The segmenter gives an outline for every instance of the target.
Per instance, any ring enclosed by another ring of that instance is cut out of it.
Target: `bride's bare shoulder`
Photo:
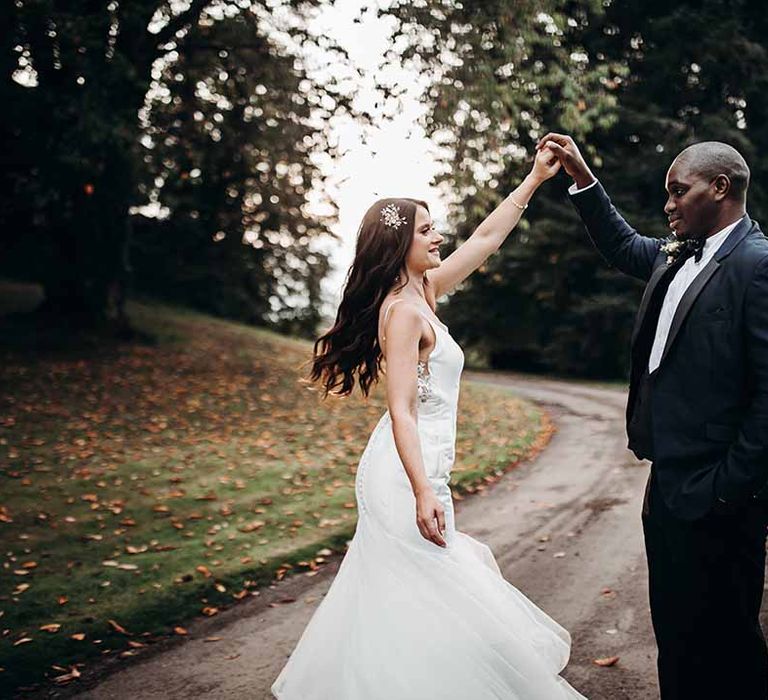
[[[382,325],[386,325],[393,314],[404,315],[407,317],[418,313],[417,309],[406,298],[395,295],[390,295],[384,299],[381,305],[379,313],[379,320]]]

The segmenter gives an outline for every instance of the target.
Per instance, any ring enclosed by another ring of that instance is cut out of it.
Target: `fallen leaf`
[[[58,632],[61,627],[61,623],[51,623],[43,625],[39,628],[41,631],[45,631],[53,633],[54,632]]]
[[[111,627],[116,631],[122,634],[128,635],[132,634],[114,620],[110,619],[109,618],[108,622]]]
[[[177,626],[173,628],[174,633],[178,635],[187,635],[188,631],[184,628],[180,626]]]
[[[126,545],[125,549],[128,554],[138,554],[146,552],[148,549],[148,545],[136,546],[130,545]]]
[[[67,683],[80,677],[81,675],[80,671],[74,666],[72,666],[70,672],[66,674],[60,675],[53,678],[54,682],[61,684]]]
[[[593,660],[593,663],[599,666],[603,667],[607,667],[615,665],[619,661],[620,657],[618,656],[610,656],[612,657],[601,658]]]
[[[33,641],[33,639],[28,637],[24,637],[14,642],[13,646],[17,646],[26,643]]]

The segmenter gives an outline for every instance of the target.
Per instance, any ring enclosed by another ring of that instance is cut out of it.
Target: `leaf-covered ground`
[[[183,621],[199,614],[210,615],[293,571],[315,571],[333,550],[342,551],[355,526],[354,474],[368,435],[385,408],[381,386],[367,403],[359,398],[324,401],[302,382],[311,344],[183,310],[134,303],[130,311],[136,325],[159,339],[155,344],[131,343],[78,351],[34,353],[5,349],[0,361],[0,692],[46,679],[69,683],[94,655],[130,655],[164,634],[184,634]],[[483,487],[543,444],[550,426],[537,409],[500,389],[463,383],[456,460],[452,481],[457,498]]]

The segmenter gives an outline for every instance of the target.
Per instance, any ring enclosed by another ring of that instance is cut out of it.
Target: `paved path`
[[[657,697],[654,646],[649,617],[640,512],[648,465],[637,462],[627,450],[623,420],[625,393],[619,390],[511,375],[466,373],[467,379],[508,386],[516,393],[546,407],[558,428],[549,446],[534,461],[508,473],[492,489],[457,504],[457,527],[490,545],[507,579],[572,632],[572,659],[564,676],[591,700],[650,700]],[[339,563],[338,558],[314,578],[299,575],[265,590],[261,595],[218,616],[189,624],[190,637],[170,643],[167,648],[109,674],[97,685],[76,695],[84,700],[203,698],[270,700],[270,686],[332,580]],[[620,655],[620,661],[611,668],[597,667],[592,659]],[[207,644],[202,638],[213,634],[223,640]],[[295,603],[273,605],[287,598],[297,598]],[[73,696],[69,688],[58,696]]]

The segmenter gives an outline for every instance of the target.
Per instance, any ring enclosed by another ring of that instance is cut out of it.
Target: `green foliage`
[[[244,13],[204,27],[179,46],[177,60],[168,60],[150,90],[144,130],[146,180],[140,189],[151,199],[170,209],[168,222],[144,221],[136,244],[140,287],[218,314],[259,323],[272,320],[295,331],[312,332],[318,323],[320,281],[329,269],[326,256],[313,249],[313,243],[327,233],[329,220],[307,213],[307,192],[323,180],[310,155],[317,149],[329,150],[324,134],[310,123],[319,108],[313,105],[306,78],[295,64],[296,58],[260,35],[259,21],[252,14]]]
[[[573,134],[619,209],[635,227],[648,235],[666,235],[664,176],[675,153],[692,141],[712,139],[727,141],[740,149],[753,168],[749,213],[759,220],[766,208],[765,166],[758,154],[766,139],[766,21],[750,2],[725,3],[721,1],[669,3],[628,0],[613,3],[573,2],[524,3],[500,0],[490,3],[469,2],[452,9],[437,1],[397,7],[404,33],[421,38],[412,58],[435,71],[435,81],[428,95],[430,134],[444,141],[447,167],[441,179],[456,193],[450,220],[458,241],[464,240],[491,209],[517,184],[529,166],[525,156],[539,137],[551,130]],[[600,377],[623,377],[628,363],[628,340],[642,285],[608,268],[589,242],[564,192],[570,180],[564,174],[540,189],[516,232],[499,252],[449,300],[445,314],[459,338],[484,353],[492,365]]]
[[[47,309],[60,315],[125,322],[124,305],[129,288],[149,292],[256,323],[276,323],[306,332],[315,326],[320,280],[328,267],[325,255],[314,248],[334,216],[312,217],[307,210],[310,190],[323,182],[309,155],[316,149],[328,148],[321,133],[325,118],[346,103],[331,84],[314,86],[310,97],[297,46],[311,41],[302,12],[319,1],[293,3],[192,0],[185,9],[157,0],[94,5],[83,1],[66,4],[39,0],[14,2],[3,10],[9,31],[3,33],[1,98],[8,107],[0,118],[0,131],[10,145],[10,166],[2,180],[3,272],[45,282]],[[147,203],[168,216],[160,219],[129,215]],[[277,31],[277,15],[287,18]]]

